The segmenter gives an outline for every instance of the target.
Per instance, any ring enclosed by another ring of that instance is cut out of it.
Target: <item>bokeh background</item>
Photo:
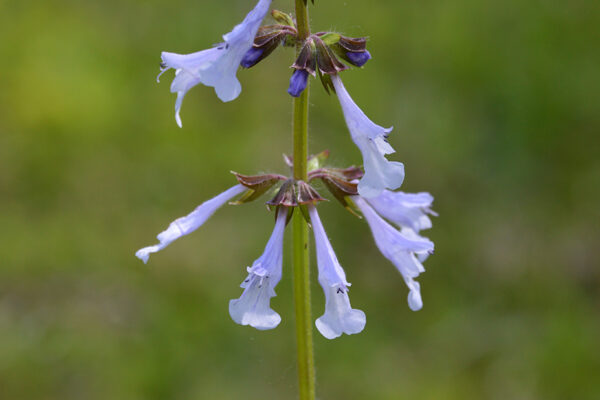
[[[238,72],[244,88],[238,100],[223,105],[209,88],[197,87],[188,94],[182,108],[183,130],[176,126],[173,113],[174,97],[169,91],[172,71],[156,84],[160,50],[188,53],[211,46],[255,5],[250,0],[196,1],[0,1],[0,360],[0,399],[295,399],[297,394],[289,241],[286,245],[284,276],[272,305],[284,319],[276,331],[260,332],[233,324],[228,314],[228,300],[240,296],[246,266],[261,254],[274,222],[262,203],[221,209],[203,228],[152,257],[147,267],[133,256],[136,249],[156,242],[154,237],[173,220],[235,183],[229,171],[286,173],[281,154],[291,151],[291,100],[286,91],[294,52],[283,48],[255,68]],[[373,59],[363,68],[345,72],[343,78],[354,99],[375,122],[396,127],[390,140],[407,169],[404,191],[429,191],[436,197],[434,228],[426,233],[437,245],[421,278],[425,308],[414,314],[406,305],[407,290],[397,271],[377,252],[366,224],[330,201],[319,206],[321,217],[352,285],[351,303],[368,314],[365,332],[328,341],[315,332],[319,399],[600,399],[600,156],[600,9],[595,0],[397,1],[317,0],[310,10],[313,30],[336,30],[351,36],[367,35]],[[315,84],[311,101],[311,151],[332,150],[331,164],[341,166],[360,163],[360,154],[350,141],[337,100]],[[325,300],[313,273],[314,318],[322,314]],[[291,12],[291,1],[274,0],[273,7]]]

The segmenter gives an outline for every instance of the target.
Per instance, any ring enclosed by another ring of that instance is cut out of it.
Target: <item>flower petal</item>
[[[409,307],[412,311],[418,311],[423,308],[423,303],[420,291],[420,286],[419,282],[415,281],[411,278],[408,278],[405,280],[407,285],[410,290],[407,299]]]
[[[320,333],[327,339],[333,339],[339,337],[343,333],[350,335],[360,333],[364,328],[366,324],[366,317],[363,311],[351,308],[347,291],[337,286],[330,287],[326,287],[322,285],[325,292],[326,300],[326,310],[324,314],[316,320],[315,324]]]
[[[150,255],[163,249],[175,240],[194,231],[198,228],[219,208],[232,198],[244,192],[247,189],[242,185],[239,184],[232,187],[215,197],[203,203],[188,215],[177,219],[170,224],[168,228],[157,236],[159,244],[143,248],[136,252],[136,257],[147,263]]]
[[[248,283],[244,291],[239,299],[230,300],[229,305],[229,309],[230,315],[234,322],[241,325],[248,325],[260,330],[266,330],[275,328],[280,323],[281,319],[280,315],[270,308],[270,300],[271,296],[270,283],[267,279],[262,279],[256,275],[250,274],[248,278]]]
[[[385,158],[385,154],[390,154],[395,151],[386,140],[387,136],[393,128],[384,128],[372,122],[354,102],[345,88],[339,76],[335,74],[331,78],[341,105],[346,122],[352,138],[362,154],[365,173],[358,186],[359,194],[365,197],[373,197],[379,195],[385,188],[396,189],[401,186],[404,178],[404,167],[402,163],[389,161]]]
[[[377,197],[385,188],[396,189],[402,185],[404,178],[404,166],[401,162],[391,161],[386,159],[381,149],[385,147],[381,144],[383,137],[373,140],[366,137],[355,138],[354,141],[362,153],[365,173],[359,182],[358,187],[358,191],[360,195],[366,198]]]
[[[427,214],[436,215],[430,208],[433,201],[433,196],[426,192],[416,193],[393,192],[386,190],[379,195],[368,199],[369,204],[382,216],[396,225],[409,228],[416,232],[425,229],[429,229],[432,225],[431,220]]]
[[[391,132],[393,128],[384,128],[372,122],[356,104],[350,96],[342,82],[342,81],[338,74],[333,74],[331,78],[333,84],[340,102],[347,125],[353,138],[357,136],[363,137],[366,136],[372,139],[382,136],[386,136]]]
[[[353,196],[354,203],[359,207],[371,229],[375,242],[380,251],[387,259],[391,261],[402,275],[411,292],[408,299],[410,308],[414,310],[422,308],[422,303],[419,284],[412,279],[416,277],[425,270],[421,262],[417,256],[433,252],[434,244],[428,239],[420,236],[410,229],[397,230],[376,213],[374,209],[369,205],[367,201],[359,196]]]

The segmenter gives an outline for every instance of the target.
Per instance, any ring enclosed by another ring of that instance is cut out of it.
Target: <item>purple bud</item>
[[[358,67],[362,67],[371,57],[370,53],[366,50],[363,52],[347,52],[346,55],[347,59],[354,65]]]
[[[261,57],[263,53],[264,49],[261,48],[251,47],[245,54],[243,58],[240,63],[240,65],[244,68],[249,68],[257,64]]]
[[[302,92],[303,92],[307,85],[308,76],[308,72],[305,70],[297,69],[293,74],[290,80],[290,84],[288,90],[289,94],[294,97],[299,97]]]

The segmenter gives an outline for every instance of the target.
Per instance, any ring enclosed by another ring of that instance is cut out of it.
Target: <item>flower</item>
[[[180,110],[183,99],[188,90],[200,83],[210,87],[214,87],[217,95],[222,101],[227,102],[236,99],[241,91],[241,85],[236,76],[237,69],[248,50],[252,47],[256,33],[271,4],[271,0],[259,0],[254,9],[248,13],[244,20],[231,31],[223,36],[224,43],[209,49],[185,55],[167,52],[161,52],[162,63],[161,71],[157,79],[167,70],[171,68],[175,69],[175,77],[171,85],[171,92],[177,93],[177,99],[175,105],[175,116],[177,124],[181,127]]]
[[[188,215],[177,219],[170,224],[168,228],[157,236],[159,244],[143,248],[137,251],[135,255],[145,263],[147,263],[150,255],[163,249],[177,239],[194,231],[204,224],[205,221],[212,216],[212,214],[229,200],[247,190],[243,185],[239,184],[232,187],[215,197],[203,203]]]
[[[288,90],[289,94],[294,97],[299,97],[301,93],[305,90],[306,86],[307,86],[308,76],[309,75],[307,71],[302,69],[296,69],[290,79],[290,84]]]
[[[384,190],[379,196],[368,199],[369,204],[383,217],[399,226],[409,228],[416,232],[425,229],[431,228],[432,224],[428,214],[436,216],[438,215],[430,208],[433,201],[433,196],[427,192],[415,193],[395,192]]]
[[[334,74],[331,79],[341,105],[347,125],[353,140],[362,153],[365,173],[358,185],[359,194],[366,198],[376,197],[385,189],[396,189],[400,187],[404,178],[404,165],[400,162],[388,161],[384,155],[395,152],[386,140],[393,128],[384,128],[372,122],[353,101],[346,90],[339,76]]]
[[[314,233],[315,238],[319,276],[319,281],[324,291],[326,299],[325,313],[316,320],[316,325],[320,333],[329,340],[338,337],[343,333],[354,334],[362,331],[366,323],[366,317],[363,311],[351,308],[348,293],[348,284],[344,271],[339,263],[326,234],[315,207],[311,205],[308,209]]]
[[[365,199],[360,196],[353,196],[352,198],[363,214],[372,232],[376,245],[384,256],[391,261],[402,275],[410,291],[408,297],[408,303],[411,310],[416,311],[420,310],[423,305],[421,296],[419,283],[413,280],[420,274],[425,271],[422,262],[427,256],[433,252],[434,244],[428,239],[420,236],[410,228],[403,228],[398,230],[385,221],[369,204],[372,199]]]
[[[249,275],[240,286],[245,289],[239,299],[230,300],[229,309],[232,320],[241,325],[249,325],[260,330],[274,329],[280,322],[282,317],[270,308],[270,298],[276,296],[275,287],[281,279],[282,269],[283,236],[287,215],[287,207],[280,207],[273,232],[266,246],[263,254],[247,270]]]

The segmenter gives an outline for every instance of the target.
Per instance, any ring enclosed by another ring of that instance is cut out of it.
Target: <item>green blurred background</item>
[[[280,154],[291,151],[291,100],[286,91],[294,52],[283,48],[255,68],[238,72],[244,89],[237,101],[221,104],[211,88],[197,87],[188,94],[182,108],[183,130],[175,125],[169,72],[156,84],[160,50],[188,53],[211,46],[255,4],[251,0],[195,1],[0,1],[0,399],[296,399],[295,348],[289,245],[287,241],[284,275],[272,304],[284,319],[278,328],[264,333],[233,324],[228,314],[228,300],[240,296],[246,266],[261,254],[274,222],[261,202],[221,209],[203,228],[152,257],[147,267],[133,256],[138,248],[155,243],[155,235],[203,201],[235,183],[230,173],[287,172]],[[405,285],[394,267],[377,252],[366,225],[332,202],[320,205],[321,217],[352,285],[351,303],[368,314],[365,332],[328,341],[315,332],[319,399],[600,399],[600,212],[597,204],[600,193],[600,8],[595,0],[561,2],[548,0],[364,1],[319,0],[310,8],[313,30],[336,30],[351,36],[368,35],[372,59],[364,68],[343,73],[344,81],[353,98],[376,123],[396,126],[390,140],[407,169],[404,191],[429,191],[436,197],[434,228],[424,233],[437,244],[421,278],[425,308],[416,314],[407,308]],[[313,84],[310,145],[313,153],[330,148],[332,164],[342,166],[360,162],[360,155],[349,138],[337,100]],[[314,318],[322,314],[325,300],[313,274]],[[291,12],[291,1],[275,0],[272,7]]]

